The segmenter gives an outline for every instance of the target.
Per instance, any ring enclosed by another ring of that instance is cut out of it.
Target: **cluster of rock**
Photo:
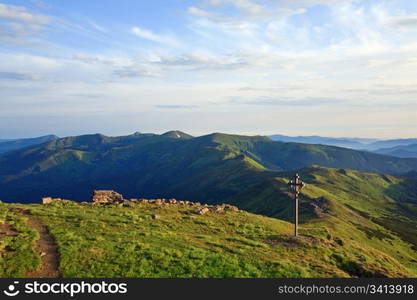
[[[240,211],[236,206],[226,204],[211,206],[207,205],[203,205],[198,202],[185,201],[174,199],[167,199],[163,198],[159,199],[146,199],[142,198],[134,199],[126,199],[120,194],[114,191],[110,190],[97,190],[93,192],[92,200],[94,205],[109,204],[126,204],[130,203],[143,204],[154,204],[163,206],[166,205],[173,205],[182,206],[195,207],[194,213],[202,215],[211,212],[216,212],[218,213],[226,211]]]
[[[114,191],[110,190],[95,190],[93,193],[92,198],[93,204],[106,204],[110,203],[114,204],[123,203],[125,200],[122,195]]]
[[[42,201],[42,204],[49,204],[55,202],[60,202],[62,203],[69,202],[71,201],[59,198],[45,197],[43,197],[41,201]]]
[[[304,209],[309,211],[315,215],[317,217],[322,217],[326,214],[334,215],[333,214],[331,210],[329,200],[328,200],[324,197],[317,197],[319,198],[314,198],[307,202],[301,202],[300,206]]]
[[[92,199],[93,205],[98,205],[115,204],[119,205],[128,204],[152,204],[164,206],[172,205],[181,206],[191,207],[196,208],[192,211],[196,214],[203,215],[212,212],[217,213],[221,213],[227,211],[240,211],[236,206],[226,204],[218,205],[212,205],[202,204],[198,202],[185,201],[174,199],[167,199],[163,198],[159,199],[146,199],[142,198],[134,199],[124,199],[123,195],[120,194],[112,190],[95,190],[92,195]],[[69,202],[69,200],[65,200],[60,198],[44,197],[42,200],[42,204],[49,204],[55,202]]]
[[[239,211],[239,209],[235,206],[230,205],[226,204],[221,204],[223,205],[219,205],[211,206],[205,205],[203,206],[205,207],[194,210],[194,213],[202,215],[210,212],[221,213],[225,211]]]

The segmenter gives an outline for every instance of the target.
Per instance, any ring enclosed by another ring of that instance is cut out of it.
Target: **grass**
[[[40,237],[37,232],[27,227],[26,220],[25,218],[16,214],[11,211],[9,206],[0,202],[0,225],[3,225],[7,224],[9,228],[12,228],[12,232],[0,232],[0,277],[23,277],[27,271],[32,270],[39,266],[40,262],[40,258],[37,253],[33,250],[34,241]]]
[[[39,264],[39,258],[32,248],[37,233],[27,228],[24,218],[13,213],[13,208],[29,209],[48,226],[58,245],[60,258],[60,270],[64,277],[417,277],[417,189],[415,180],[386,175],[366,173],[345,169],[335,169],[320,167],[310,167],[298,171],[307,185],[302,191],[300,202],[301,239],[292,239],[292,224],[275,218],[291,220],[292,202],[287,183],[293,173],[263,170],[255,158],[235,153],[230,156],[227,151],[218,154],[226,163],[208,168],[203,174],[196,173],[192,180],[176,187],[178,193],[187,190],[185,186],[193,186],[196,198],[204,196],[216,203],[223,199],[230,203],[252,212],[275,217],[271,218],[246,212],[211,213],[206,215],[196,215],[192,213],[193,208],[178,206],[158,206],[150,204],[118,206],[96,206],[73,203],[44,205],[26,204],[0,204],[0,224],[8,224],[18,231],[20,235],[0,237],[1,264],[0,277],[21,276]],[[255,145],[237,138],[229,142],[236,147],[242,147],[248,151],[253,150]],[[195,167],[209,164],[210,160],[195,159]],[[226,137],[219,134],[212,139],[216,141]],[[158,219],[152,219],[151,214],[158,214]],[[216,187],[216,194],[211,189],[212,185]]]
[[[61,261],[60,268],[65,277],[95,277],[99,276],[122,277],[272,277],[276,273],[263,263],[259,253],[258,260],[251,257],[250,249],[258,247],[255,241],[235,237],[242,228],[235,225],[223,226],[226,215],[199,216],[195,218],[189,218],[190,209],[168,208],[161,208],[150,205],[142,205],[129,208],[80,206],[65,207],[39,207],[32,209],[35,215],[47,222],[51,229],[51,233],[56,237],[60,252]],[[160,217],[153,221],[149,216],[156,211]],[[245,220],[244,216],[238,216],[241,222]]]
[[[58,245],[60,261],[59,268],[64,277],[122,277],[183,278],[196,277],[200,278],[293,277],[407,277],[416,276],[412,268],[408,268],[396,258],[393,257],[359,231],[346,230],[348,224],[336,220],[332,226],[323,221],[303,225],[300,230],[302,237],[292,238],[292,225],[287,222],[242,211],[238,212],[212,213],[204,215],[194,215],[191,208],[179,206],[159,206],[152,204],[135,204],[128,207],[118,206],[94,206],[90,204],[67,203],[63,204],[55,203],[46,205],[1,204],[1,216],[7,215],[21,232],[32,233],[19,240],[25,241],[26,251],[17,251],[15,261],[3,260],[2,266],[6,272],[1,273],[3,277],[20,276],[40,262],[30,247],[36,237],[34,233],[27,229],[22,218],[11,214],[10,208],[17,207],[30,209],[35,217],[39,218],[48,226]],[[18,262],[20,271],[14,273],[9,270]],[[402,247],[407,248],[407,244],[404,243],[391,248]],[[158,214],[158,219],[152,219],[151,214]],[[363,239],[368,239],[370,243],[363,243]]]

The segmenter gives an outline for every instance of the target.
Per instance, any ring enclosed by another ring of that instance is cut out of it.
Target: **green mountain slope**
[[[81,201],[89,199],[91,191],[95,189],[113,189],[119,191],[128,197],[173,197],[208,203],[227,202],[242,194],[248,193],[259,185],[268,185],[278,171],[293,170],[313,165],[341,168],[348,168],[372,172],[397,174],[417,170],[417,159],[404,159],[328,146],[275,142],[265,137],[254,137],[220,134],[218,133],[194,138],[181,132],[170,132],[162,135],[148,134],[137,134],[119,137],[107,137],[99,134],[64,138],[40,145],[0,155],[0,198],[4,201],[37,202],[41,196],[57,196]],[[272,201],[274,196],[270,194],[267,198]]]
[[[7,237],[1,247],[8,247],[5,256],[0,257],[0,277],[19,277],[39,266],[40,261],[35,252],[31,251],[35,238],[18,211],[30,210],[33,218],[37,218],[47,225],[58,246],[59,270],[63,277],[258,277],[417,277],[416,252],[411,249],[411,245],[382,227],[377,232],[359,213],[349,221],[335,218],[312,219],[301,225],[299,238],[292,238],[292,224],[287,222],[242,211],[230,211],[197,215],[192,212],[196,208],[172,205],[164,206],[153,204],[135,204],[96,206],[90,204],[55,203],[46,205],[0,204],[0,221],[20,226],[18,237]],[[22,266],[14,263],[23,259],[26,263]],[[29,233],[29,238],[22,238]]]

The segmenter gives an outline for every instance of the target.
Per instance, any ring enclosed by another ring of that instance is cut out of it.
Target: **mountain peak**
[[[165,133],[162,134],[162,136],[169,137],[169,138],[182,139],[188,139],[193,138],[192,136],[185,133],[181,131],[175,130],[173,131],[169,131]]]

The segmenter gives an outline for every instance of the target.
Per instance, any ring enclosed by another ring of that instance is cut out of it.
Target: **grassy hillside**
[[[366,233],[340,222],[311,221],[302,225],[301,230],[302,236],[296,239],[291,237],[292,225],[284,221],[244,212],[231,211],[201,215],[194,214],[192,208],[181,206],[161,206],[153,204],[134,204],[122,206],[94,206],[90,204],[55,203],[46,205],[0,204],[0,212],[20,219],[16,209],[28,209],[48,227],[58,246],[59,256],[59,270],[63,277],[408,277],[417,276],[416,257],[409,244],[395,236],[382,231],[381,236],[368,237]],[[32,254],[19,251],[19,241],[25,241],[25,250],[33,246],[33,239],[21,239],[15,238],[8,241],[7,258],[1,261],[0,277],[24,276],[40,262]],[[28,262],[17,270],[12,267],[16,261]],[[19,225],[19,236],[31,231]],[[351,222],[362,222],[360,215]],[[150,217],[157,213],[156,220]]]
[[[60,273],[66,277],[294,277],[417,277],[417,180],[385,175],[366,173],[345,169],[331,169],[317,166],[303,169],[298,172],[307,184],[302,193],[300,204],[301,237],[297,239],[291,237],[293,226],[285,220],[291,220],[292,203],[287,184],[289,178],[294,172],[268,172],[245,156],[230,160],[237,165],[230,165],[231,170],[244,161],[251,172],[259,172],[262,181],[231,197],[229,202],[247,210],[283,219],[270,218],[243,211],[237,212],[231,211],[198,215],[193,212],[195,208],[180,206],[163,206],[152,204],[135,204],[96,206],[86,203],[55,203],[47,205],[31,204],[0,204],[0,224],[9,224],[8,232],[19,232],[19,235],[7,236],[0,246],[1,262],[0,276],[22,276],[39,264],[39,259],[31,249],[37,234],[25,225],[25,217],[18,213],[19,209],[29,209],[34,217],[45,223],[58,244]],[[240,181],[239,177],[230,180]]]
[[[377,241],[396,237],[391,243],[398,245],[397,238],[410,243],[416,252],[417,248],[417,180],[385,175],[366,173],[345,169],[332,169],[320,167],[312,167],[300,170],[300,175],[307,184],[303,191],[300,202],[301,208],[301,218],[302,222],[335,227],[341,234],[348,232],[346,238],[357,233]],[[250,192],[237,195],[230,203],[238,205],[242,208],[257,213],[273,216],[284,219],[291,220],[292,216],[291,204],[292,200],[288,190],[287,182],[292,173],[283,173],[273,179],[255,187]],[[412,254],[416,258],[416,253]]]
[[[64,138],[40,145],[0,155],[0,199],[4,201],[37,202],[41,196],[55,196],[81,201],[89,199],[91,191],[95,189],[114,189],[129,197],[173,197],[208,203],[229,202],[238,195],[248,193],[257,186],[268,184],[276,176],[277,171],[294,170],[315,164],[329,167],[348,168],[364,171],[395,174],[417,170],[417,159],[403,159],[329,146],[274,142],[265,137],[254,137],[220,134],[218,133],[195,138],[180,132],[169,132],[163,135],[145,134],[137,134],[120,137],[107,137],[99,134]],[[273,201],[272,193],[267,201]]]

